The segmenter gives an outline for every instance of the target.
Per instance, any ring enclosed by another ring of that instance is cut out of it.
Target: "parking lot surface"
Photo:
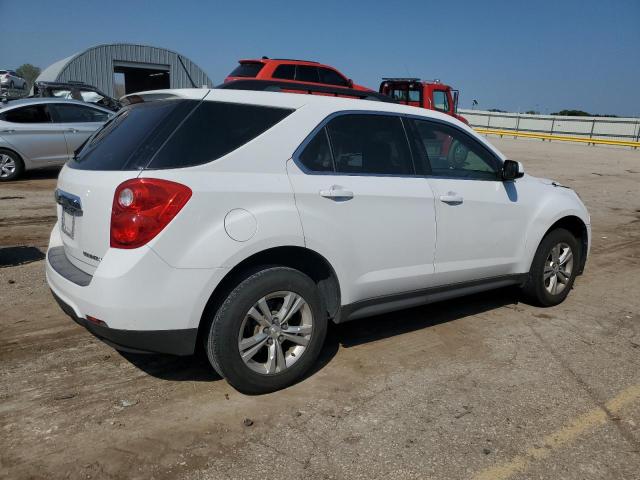
[[[202,359],[149,355],[120,354],[94,338],[62,313],[49,293],[44,277],[43,255],[55,217],[53,194],[56,172],[33,173],[24,180],[0,186],[0,246],[0,267],[0,478],[136,479],[303,478],[310,479],[434,478],[439,479],[639,479],[640,472],[640,151],[492,137],[491,141],[511,158],[523,162],[528,173],[561,181],[579,191],[592,216],[593,246],[586,270],[564,304],[547,310],[522,303],[516,290],[508,289],[357,321],[332,328],[320,363],[308,379],[286,390],[263,396],[243,396],[219,379]]]

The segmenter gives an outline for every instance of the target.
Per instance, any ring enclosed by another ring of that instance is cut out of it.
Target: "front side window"
[[[433,90],[433,105],[434,109],[439,110],[445,112],[449,112],[449,104],[447,95],[445,91],[439,90]]]
[[[56,104],[52,107],[54,123],[84,123],[105,122],[109,116],[107,113],[101,111],[90,107],[86,107],[78,105],[62,104]]]
[[[298,65],[296,69],[296,80],[303,82],[310,82],[319,83],[319,78],[318,71],[317,67]]]
[[[279,79],[294,80],[295,76],[295,65],[283,64],[278,66],[275,70],[273,74],[273,78]]]
[[[410,175],[414,173],[411,155],[400,117],[395,116],[356,114],[338,116],[328,123],[327,129],[331,143],[336,171],[340,173],[363,174],[381,174]]]
[[[485,180],[498,180],[499,161],[484,147],[470,136],[452,127],[439,123],[414,119],[406,121],[412,141],[414,157],[418,173],[427,175]]]
[[[327,68],[318,68],[320,78],[320,82],[326,84],[346,87],[349,85],[347,80],[335,71]]]
[[[51,121],[47,105],[32,105],[19,108],[16,108],[0,114],[0,119],[8,122],[17,123],[26,123],[30,124],[35,123],[50,123]]]

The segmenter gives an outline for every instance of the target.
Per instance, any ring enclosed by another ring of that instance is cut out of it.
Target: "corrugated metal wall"
[[[186,57],[172,51],[156,47],[128,44],[113,44],[93,47],[71,59],[67,65],[62,68],[57,76],[56,81],[81,81],[95,86],[109,95],[114,97],[114,61],[144,63],[165,65],[169,67],[171,88],[189,88],[193,87],[187,74],[187,70],[197,87],[204,85],[210,87],[214,85],[208,75]],[[184,68],[180,61],[184,64]]]

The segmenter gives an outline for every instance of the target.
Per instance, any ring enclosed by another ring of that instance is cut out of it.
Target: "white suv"
[[[56,193],[59,217],[51,235],[46,265],[47,281],[63,309],[79,323],[116,349],[189,355],[202,345],[213,367],[237,389],[247,393],[262,393],[282,388],[299,380],[316,360],[324,341],[327,325],[509,285],[521,285],[526,295],[545,307],[563,302],[585,263],[590,243],[590,217],[575,191],[551,181],[524,175],[520,163],[509,160],[466,125],[442,113],[390,103],[292,93],[191,89],[136,96],[140,103],[125,108],[90,139],[78,156],[61,170]]]

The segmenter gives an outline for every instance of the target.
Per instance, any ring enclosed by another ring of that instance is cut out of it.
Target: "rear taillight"
[[[112,248],[130,249],[139,247],[147,243],[163,230],[185,205],[192,195],[191,189],[184,185],[166,180],[145,178],[127,180],[116,188],[112,207],[110,237],[110,244]]]

